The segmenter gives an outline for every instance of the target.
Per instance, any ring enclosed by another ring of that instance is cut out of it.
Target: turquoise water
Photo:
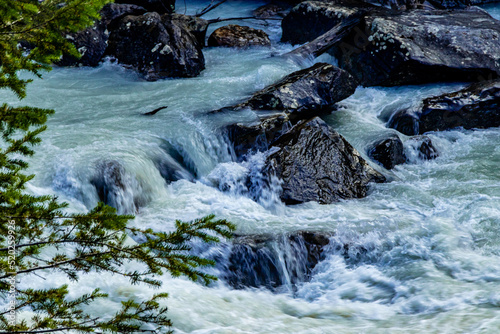
[[[132,224],[170,231],[176,218],[188,220],[211,213],[235,222],[239,233],[271,233],[307,230],[336,232],[332,241],[351,244],[349,259],[334,248],[327,250],[327,257],[315,268],[311,281],[299,285],[295,293],[275,293],[265,290],[233,290],[222,281],[209,287],[164,275],[164,289],[170,293],[167,305],[177,333],[498,333],[500,326],[500,152],[500,129],[457,130],[428,134],[441,154],[433,161],[419,161],[410,147],[407,152],[413,162],[396,167],[392,172],[384,171],[394,181],[372,186],[368,197],[329,205],[310,203],[287,207],[280,204],[272,190],[257,203],[237,190],[242,178],[261,162],[258,157],[246,164],[233,163],[225,142],[217,132],[221,126],[237,121],[255,119],[253,113],[207,115],[208,111],[241,101],[257,90],[291,72],[312,64],[298,64],[270,56],[291,50],[292,46],[279,44],[279,25],[251,22],[252,26],[267,30],[275,42],[272,49],[206,49],[207,68],[199,78],[145,82],[129,71],[107,62],[97,68],[58,68],[32,84],[23,103],[56,109],[29,169],[37,175],[28,190],[35,194],[55,194],[70,204],[70,211],[86,211],[98,203],[97,193],[90,181],[103,161],[116,160],[124,166],[128,191],[121,194],[118,210],[130,213],[137,198],[142,204]],[[387,88],[358,88],[354,95],[340,103],[340,109],[324,119],[364,154],[370,142],[388,131],[383,120],[398,109],[417,103],[423,98],[462,87],[458,84]],[[89,311],[100,315],[115,311],[124,298],[148,296],[158,292],[141,286],[130,286],[126,279],[93,273],[83,276],[79,283],[69,282],[73,297],[100,287],[111,296],[109,300],[89,307]],[[164,145],[173,145],[189,157],[197,173],[195,182],[182,180],[167,185],[156,167],[155,161],[168,159]],[[211,17],[247,16],[256,5],[234,0],[211,13]],[[20,284],[41,287],[67,282],[62,275],[47,275],[44,279],[34,276]],[[153,117],[141,117],[142,113],[164,105],[170,106]],[[215,185],[223,181],[236,191],[221,192]],[[0,95],[5,102],[17,103],[12,95],[2,91]],[[200,3],[188,2],[187,13],[193,13]],[[324,56],[321,61],[335,61]],[[213,251],[225,252],[223,246]],[[494,14],[499,10],[487,7]]]

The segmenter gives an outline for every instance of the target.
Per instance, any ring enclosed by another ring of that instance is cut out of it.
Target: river
[[[265,189],[257,202],[249,198],[242,183],[244,175],[258,171],[261,161],[258,156],[243,164],[233,162],[226,143],[217,131],[224,125],[254,118],[251,113],[208,115],[209,111],[240,102],[257,90],[296,70],[312,65],[312,61],[299,64],[273,56],[291,50],[293,46],[279,44],[280,28],[275,21],[267,25],[257,21],[244,23],[266,30],[271,36],[273,47],[242,50],[205,48],[206,68],[198,78],[146,82],[130,71],[108,61],[96,68],[57,68],[29,86],[27,98],[20,103],[56,110],[30,164],[30,172],[37,175],[27,189],[34,194],[54,194],[70,204],[69,212],[81,212],[92,208],[99,199],[91,181],[105,162],[116,161],[123,166],[127,191],[116,195],[113,203],[121,213],[135,213],[135,206],[140,205],[132,224],[168,231],[172,229],[175,219],[190,220],[211,213],[234,222],[240,234],[281,234],[302,230],[335,232],[325,257],[316,267],[309,281],[275,292],[264,289],[235,290],[222,280],[208,287],[180,278],[162,277],[163,287],[170,295],[167,303],[176,333],[499,333],[500,326],[500,129],[456,130],[428,134],[441,154],[436,160],[420,161],[415,150],[406,145],[411,163],[398,166],[391,172],[384,171],[393,181],[372,185],[366,198],[325,205],[309,203],[287,207],[280,203],[274,189]],[[384,124],[392,113],[421,99],[465,86],[458,83],[388,88],[358,88],[355,94],[339,104],[339,110],[323,118],[363,154],[371,142],[390,130]],[[120,301],[130,297],[149,296],[158,291],[139,285],[130,286],[127,280],[119,277],[92,273],[83,276],[78,283],[69,282],[72,297],[99,287],[111,296],[88,310],[102,315],[117,310]],[[188,178],[167,184],[157,168],[159,162],[172,160],[168,153],[173,148],[182,155],[187,167],[180,173]],[[206,18],[248,16],[259,1],[231,1],[208,14]],[[30,282],[20,282],[24,287],[46,287],[67,281],[63,275],[51,275],[43,280],[34,276]],[[207,2],[187,0],[186,13],[193,13]],[[224,257],[229,247],[221,244],[207,251]],[[20,104],[11,93],[1,91],[0,95],[6,103]],[[139,115],[165,105],[169,106],[151,118]],[[499,5],[486,8],[499,19]],[[350,244],[348,254],[334,245]],[[177,12],[184,13],[184,3],[177,0]],[[316,61],[336,62],[329,56],[323,56]],[[222,270],[220,266],[212,270],[217,275]]]

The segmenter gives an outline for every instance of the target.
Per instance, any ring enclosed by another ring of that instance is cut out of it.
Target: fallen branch
[[[168,108],[168,106],[163,106],[146,113],[142,113],[141,115],[146,116],[150,116],[154,115],[161,110]]]
[[[228,0],[222,0],[215,4],[214,5],[214,0],[212,0],[209,5],[196,14],[195,17],[200,17],[209,12],[213,10],[227,1]]]

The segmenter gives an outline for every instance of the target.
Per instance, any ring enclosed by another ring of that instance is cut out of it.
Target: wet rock
[[[403,143],[397,135],[394,134],[386,138],[377,141],[373,143],[368,151],[368,155],[373,159],[378,162],[387,169],[393,169],[396,165],[406,163],[406,156],[405,156]]]
[[[335,2],[319,1],[305,1],[294,7],[286,17],[282,21],[282,42],[288,42],[292,44],[302,44],[310,41],[327,32],[344,19],[357,13],[359,9],[338,6]]]
[[[437,8],[442,9],[450,9],[465,8],[468,6],[478,6],[490,3],[494,3],[499,1],[497,0],[429,0],[429,2]]]
[[[155,80],[170,77],[195,77],[204,69],[205,63],[201,48],[194,36],[181,25],[177,25],[173,20],[163,19],[156,13],[147,13],[141,16],[127,16],[120,20],[109,36],[107,54],[113,56],[122,64],[128,65],[144,75],[147,80]]]
[[[357,87],[357,83],[349,73],[332,65],[324,63],[318,63],[309,68],[295,72],[287,76],[275,83],[266,87],[253,95],[250,99],[238,106],[241,107],[247,107],[257,110],[274,110],[285,111],[290,114],[291,118],[299,117],[299,112],[301,119],[326,112],[331,110],[334,104],[352,95]]]
[[[190,15],[174,14],[162,16],[162,20],[167,22],[171,22],[176,25],[181,26],[192,34],[196,39],[202,48],[205,44],[206,33],[209,23],[208,21],[201,18]]]
[[[119,214],[132,214],[136,212],[138,208],[145,205],[148,199],[142,196],[142,190],[137,180],[128,174],[122,164],[115,160],[102,162],[97,165],[96,172],[90,181],[91,184],[95,186],[99,200],[104,203],[117,209]]]
[[[459,91],[452,93],[430,98],[424,100],[419,119],[419,133],[424,133],[430,131],[438,131],[461,127],[467,129],[496,127],[500,126],[500,81],[495,81],[484,83],[476,84]]]
[[[258,151],[266,151],[280,136],[288,131],[291,127],[291,123],[286,114],[281,115],[277,115],[265,118],[253,124],[246,125],[240,123],[229,125],[226,129],[226,134],[233,145],[235,155],[240,160],[245,155],[249,153],[254,153]]]
[[[128,15],[135,15],[137,16],[146,13],[146,9],[140,6],[129,4],[108,3],[110,4],[105,5],[100,12],[101,16],[101,22],[108,26],[116,20]]]
[[[175,0],[115,0],[115,3],[120,4],[132,4],[144,7],[147,11],[152,12],[156,12],[160,14],[173,13],[175,9]]]
[[[332,234],[301,231],[293,234],[277,236],[265,235],[257,235],[237,236],[233,243],[224,279],[228,284],[235,288],[264,287],[274,290],[284,285],[288,286],[309,280],[313,268],[323,259],[323,248],[329,244],[329,238]]]
[[[489,77],[497,78],[500,72],[500,22],[494,19],[482,9],[472,7],[468,9],[451,11],[437,10],[432,11],[416,10],[401,12],[378,9],[370,13],[332,50],[339,61],[339,66],[348,71],[364,86],[391,86],[449,81],[479,81]]]
[[[500,81],[489,81],[482,83],[474,84],[466,88],[459,91],[425,99],[422,104],[422,106],[415,110],[403,110],[395,114],[387,125],[405,134],[410,135],[422,134],[431,131],[439,131],[462,127],[466,129],[479,128],[500,127]]]
[[[168,183],[174,182],[183,179],[193,182],[197,175],[197,171],[191,158],[181,149],[177,148],[169,142],[165,142],[160,146],[165,154],[155,159],[154,162],[164,180]]]
[[[391,117],[387,125],[389,128],[393,128],[402,133],[409,136],[415,135],[419,133],[419,118],[418,111],[413,108],[401,110],[395,113]]]
[[[369,182],[385,182],[385,177],[371,167],[347,141],[318,117],[309,120],[301,122],[296,125],[289,131],[278,139],[273,146],[280,149],[268,156],[266,163],[266,173],[275,175],[282,180],[282,187],[281,200],[287,204],[295,204],[310,201],[316,201],[323,204],[335,202],[344,199],[366,197]]]
[[[418,151],[418,157],[422,160],[431,160],[437,158],[439,155],[439,153],[432,141],[429,137],[425,136],[417,136],[410,139],[410,141],[412,141],[416,142]]]
[[[256,9],[253,13],[255,17],[263,19],[277,17],[281,17],[285,16],[285,13],[292,7],[283,3],[271,3],[262,6]]]
[[[299,120],[331,112],[335,104],[353,94],[357,85],[356,81],[345,71],[331,65],[323,63],[317,63],[311,67],[291,74],[271,85],[256,93],[245,102],[235,106],[222,109],[217,111],[232,111],[244,108],[250,108],[256,111],[259,118],[257,122],[250,124],[239,123],[228,126],[225,131],[234,147],[236,156],[240,158],[249,152],[264,151],[273,145],[274,141]],[[269,114],[269,111],[280,113],[278,114]]]
[[[140,15],[146,12],[144,8],[133,5],[123,5],[112,3],[104,6],[101,12],[101,20],[97,22],[93,27],[90,27],[80,32],[68,34],[66,38],[72,42],[81,55],[79,59],[69,55],[64,55],[57,65],[62,66],[73,66],[77,65],[86,66],[97,66],[102,59],[105,53],[109,36],[108,26],[114,21],[126,15]]]
[[[251,46],[270,46],[271,44],[269,37],[263,30],[255,29],[245,26],[241,26],[232,24],[216,29],[210,36],[207,42],[208,46],[213,47],[217,46],[245,48]]]

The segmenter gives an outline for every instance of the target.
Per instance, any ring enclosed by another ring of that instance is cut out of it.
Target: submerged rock
[[[430,138],[426,136],[417,136],[412,138],[408,141],[415,143],[417,147],[419,159],[424,160],[431,160],[436,158],[440,155],[437,149]]]
[[[335,55],[339,60],[339,65],[353,75],[363,86],[390,86],[449,81],[479,81],[489,77],[497,78],[500,73],[500,23],[480,8],[473,7],[465,10],[446,11],[440,10],[429,11],[419,10],[400,12],[379,9],[371,12],[333,49]]]
[[[368,151],[368,155],[373,159],[378,162],[387,169],[392,169],[397,165],[402,164],[406,162],[406,156],[405,156],[403,143],[397,135],[394,134],[386,138],[377,141],[371,145],[371,147]]]
[[[99,200],[104,203],[117,209],[119,214],[132,214],[136,212],[138,208],[144,206],[148,200],[142,193],[142,188],[135,178],[127,174],[125,169],[121,163],[114,161],[105,161],[98,164],[95,174],[89,182],[95,186]]]
[[[459,91],[425,99],[422,103],[422,106],[415,110],[403,110],[396,113],[389,122],[388,126],[408,135],[422,134],[431,131],[439,131],[462,127],[466,129],[496,127],[500,126],[500,81],[489,81],[482,83],[474,84],[466,88]]]
[[[323,259],[323,248],[329,244],[329,238],[332,234],[311,232],[298,232],[290,235],[275,236],[267,235],[257,235],[237,236],[234,241],[231,250],[224,279],[228,284],[235,288],[260,287],[265,287],[273,290],[284,285],[292,285],[309,280],[312,269]]]
[[[245,155],[249,153],[254,153],[257,151],[267,151],[279,137],[291,128],[291,123],[286,114],[282,114],[265,118],[254,124],[245,125],[240,123],[230,125],[227,127],[225,132],[233,146],[236,157],[240,159]]]
[[[160,174],[167,183],[174,182],[183,179],[190,181],[194,181],[197,176],[197,171],[192,160],[183,150],[176,147],[170,143],[165,141],[161,146],[162,149],[165,154],[154,159],[154,163]]]
[[[195,77],[204,69],[205,63],[201,48],[196,39],[183,25],[177,25],[174,20],[168,19],[172,16],[161,17],[156,13],[147,13],[141,16],[127,16],[120,20],[110,34],[108,45],[107,54],[113,56],[122,64],[129,65],[144,75],[147,80],[155,80],[170,77]]]
[[[275,175],[282,180],[282,187],[281,200],[287,204],[295,204],[310,201],[315,201],[326,204],[345,199],[366,197],[368,189],[368,184],[373,181],[378,182],[385,182],[385,177],[371,167],[349,143],[340,135],[318,117],[302,122],[296,125],[288,132],[280,137],[273,146],[280,149],[268,156],[266,164],[267,168],[266,173]]]
[[[271,44],[269,37],[263,30],[255,29],[245,26],[241,26],[232,24],[232,25],[223,26],[215,30],[210,36],[207,43],[211,47],[221,46],[228,47],[236,47],[243,48],[251,46],[270,46]]]

